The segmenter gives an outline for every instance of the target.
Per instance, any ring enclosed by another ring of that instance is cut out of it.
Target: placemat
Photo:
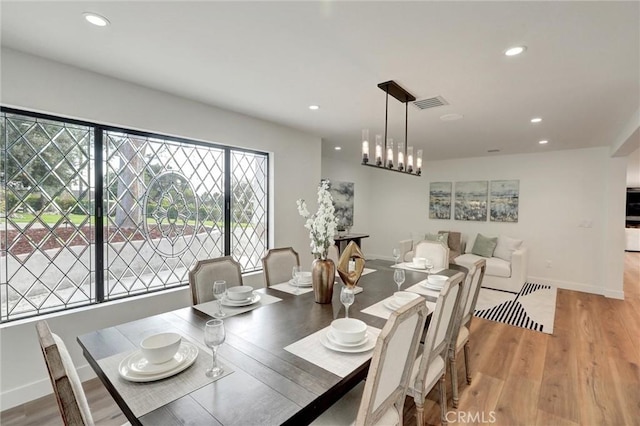
[[[361,275],[362,276],[372,273],[377,271],[377,270],[364,267],[363,272]],[[336,277],[339,277],[339,275],[336,268]],[[337,269],[337,266],[336,267]]]
[[[320,336],[327,332],[330,327],[328,326],[321,330],[291,344],[283,349],[341,377],[345,377],[363,363],[372,357],[373,349],[369,351],[361,353],[344,353],[331,350],[322,345],[320,341]],[[368,332],[373,340],[377,338],[381,330],[374,327],[368,326]]]
[[[427,283],[427,280],[423,280],[410,287],[405,290],[406,291],[417,293],[425,297],[428,301],[433,302],[437,302],[437,299],[441,291],[429,289],[423,286]]]
[[[430,272],[425,269],[419,269],[408,266],[408,262],[403,262],[396,265],[391,265],[392,268],[398,268],[412,271],[417,272],[425,273],[426,274],[430,273],[431,274],[435,274],[442,271],[446,269],[447,268],[435,268],[430,271]]]
[[[296,287],[289,282],[282,283],[270,286],[271,289],[275,289],[284,292],[296,295],[300,295],[308,293],[313,291],[313,287]],[[296,294],[296,289],[298,291]]]
[[[132,353],[131,351],[117,354],[98,361],[101,368],[136,417],[139,417],[167,404],[208,384],[218,380],[234,372],[233,368],[218,356],[218,364],[225,370],[220,376],[213,378],[207,377],[205,373],[212,363],[212,357],[211,350],[202,345],[196,344],[199,350],[196,361],[185,370],[171,377],[157,381],[137,383],[123,379],[118,372],[118,368],[121,361]]]
[[[261,296],[259,302],[246,306],[232,307],[223,305],[222,309],[226,316],[227,317],[250,311],[269,304],[281,301],[282,299],[262,293],[257,293]],[[214,300],[202,304],[194,305],[193,307],[208,315],[213,317],[218,311],[218,302]]]
[[[379,317],[384,319],[388,319],[393,311],[385,306],[384,305],[385,302],[392,299],[394,297],[391,296],[366,308],[360,311],[363,313]],[[426,301],[426,305],[428,309],[429,313],[434,312],[436,304],[434,302]]]

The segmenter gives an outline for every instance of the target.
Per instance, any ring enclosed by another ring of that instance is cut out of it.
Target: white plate
[[[392,299],[386,299],[383,303],[383,304],[386,308],[391,310],[394,311],[401,307],[401,305],[396,304],[394,300]]]
[[[123,359],[120,363],[118,369],[120,376],[128,381],[137,382],[148,382],[163,379],[179,373],[183,371],[194,363],[197,358],[198,352],[198,348],[193,344],[184,340],[180,345],[179,352],[184,352],[184,361],[173,368],[162,372],[151,374],[143,374],[137,373],[131,369],[130,365],[131,361],[140,355],[140,351],[137,351]]]
[[[432,290],[441,291],[443,287],[443,286],[436,285],[432,284],[427,281],[422,284],[423,286],[424,287]]]
[[[248,299],[241,301],[233,301],[226,298],[221,299],[221,303],[223,306],[236,307],[247,306],[256,303],[260,300],[260,295],[256,293],[254,293],[252,297]]]
[[[173,358],[166,362],[159,364],[152,364],[145,358],[141,351],[136,352],[127,358],[127,366],[133,373],[148,375],[160,374],[174,369],[186,361],[188,355],[190,350],[190,347],[181,344]]]
[[[291,279],[290,281],[289,279],[289,284],[294,287],[301,287],[299,288],[307,287],[311,287],[312,285],[311,281],[307,283],[303,282],[299,282],[297,286],[296,285],[293,279]]]
[[[371,350],[375,348],[376,343],[376,339],[368,338],[366,342],[360,346],[356,347],[349,347],[339,346],[329,341],[327,337],[327,333],[321,333],[320,337],[320,341],[322,345],[329,349],[337,352],[352,353],[357,353],[366,352]]]
[[[347,343],[339,342],[335,337],[331,331],[332,330],[328,330],[326,334],[327,338],[328,341],[334,345],[340,347],[345,347],[345,348],[362,346],[362,345],[366,344],[368,340],[370,337],[369,333],[365,333],[365,337],[362,341],[355,343]]]
[[[416,265],[412,263],[407,263],[407,266],[414,269],[418,269],[423,270],[427,269],[426,266]]]

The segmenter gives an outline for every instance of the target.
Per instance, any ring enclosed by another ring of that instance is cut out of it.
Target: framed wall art
[[[519,196],[519,180],[498,180],[490,182],[490,220],[496,222],[518,222]]]
[[[451,209],[452,187],[452,182],[430,182],[429,201],[429,219],[451,219]]]
[[[469,221],[487,221],[487,215],[488,181],[464,181],[455,183],[455,219]]]

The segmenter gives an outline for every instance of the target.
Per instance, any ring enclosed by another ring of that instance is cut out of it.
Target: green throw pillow
[[[434,241],[443,243],[444,245],[448,247],[448,233],[443,233],[435,234],[427,233],[425,236],[425,240],[430,241]]]
[[[471,253],[484,257],[492,257],[494,251],[497,245],[497,237],[492,238],[486,237],[481,234],[478,234],[475,240]]]

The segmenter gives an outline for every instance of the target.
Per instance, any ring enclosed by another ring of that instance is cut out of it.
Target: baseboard
[[[574,282],[550,279],[550,278],[529,276],[526,281],[542,284],[547,284],[552,285],[558,288],[594,294],[602,295],[606,297],[620,299],[624,299],[624,293],[621,291],[617,291],[606,289],[601,287]]]

